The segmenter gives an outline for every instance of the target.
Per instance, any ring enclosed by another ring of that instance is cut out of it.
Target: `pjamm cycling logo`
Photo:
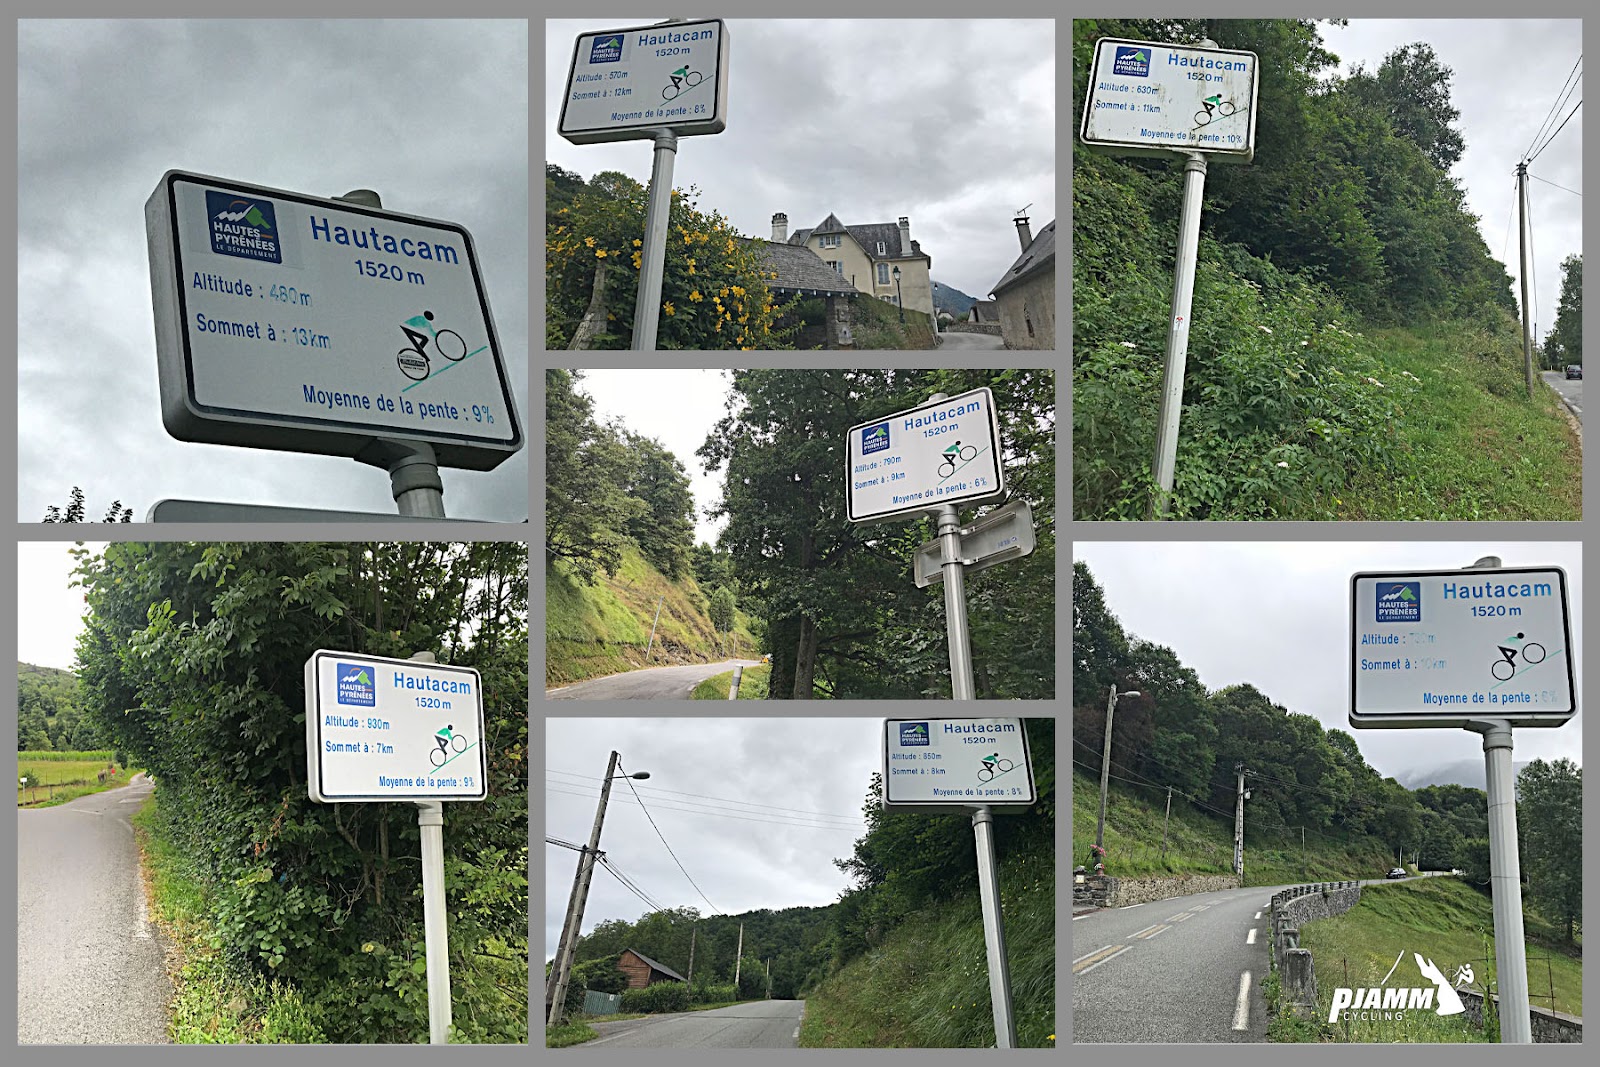
[[[1376,584],[1375,601],[1376,607],[1375,622],[1418,622],[1422,620],[1420,582],[1391,582]]]
[[[211,245],[213,253],[266,262],[281,263],[281,247],[273,202],[263,198],[244,198],[228,192],[206,190],[206,203]]]
[[[929,746],[928,722],[902,722],[900,726],[900,743],[901,747],[916,746]]]
[[[1362,988],[1335,987],[1328,1020],[1331,1024],[1343,1018],[1352,1021],[1404,1021],[1405,1012],[1432,1008],[1438,1016],[1451,1016],[1464,1013],[1466,1009],[1452,984],[1430,958],[1426,959],[1417,953],[1411,953],[1423,978],[1432,983],[1432,987],[1385,986],[1394,973],[1405,953],[1403,949],[1379,986]],[[1455,982],[1461,985],[1471,985],[1474,976],[1470,965],[1464,964],[1456,969]]]
[[[619,62],[622,56],[622,38],[620,34],[615,34],[598,37],[592,41],[589,64]]]
[[[1148,77],[1149,71],[1150,52],[1147,48],[1139,47],[1118,46],[1115,53],[1112,73],[1118,75],[1144,77]]]
[[[864,456],[890,447],[890,435],[888,421],[862,429],[862,452]]]
[[[337,703],[370,707],[375,705],[375,685],[371,668],[361,664],[338,663],[336,667],[337,695]]]

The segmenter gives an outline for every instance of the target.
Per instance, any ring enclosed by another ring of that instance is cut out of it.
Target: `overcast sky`
[[[701,210],[719,209],[744,235],[769,238],[773,213],[787,213],[791,232],[816,225],[833,212],[847,225],[910,219],[911,236],[932,259],[933,278],[983,300],[1021,252],[1012,214],[1027,204],[1034,234],[1055,217],[1056,48],[1054,20],[728,20],[730,112],[725,132],[683,139],[676,161],[674,186],[701,188]],[[614,169],[648,185],[653,154],[648,141],[573,146],[555,131],[577,34],[645,25],[660,20],[595,17],[545,22],[545,159],[585,178]]]
[[[1342,28],[1319,24],[1327,49],[1340,57],[1342,75],[1359,63],[1374,72],[1386,55],[1413,42],[1426,42],[1453,73],[1450,98],[1461,114],[1455,124],[1465,140],[1466,150],[1452,172],[1465,190],[1469,208],[1477,215],[1491,254],[1505,263],[1513,279],[1520,279],[1515,211],[1515,170],[1556,101],[1582,50],[1581,20],[1492,20],[1474,19],[1360,20]],[[1561,280],[1560,264],[1567,255],[1582,253],[1582,198],[1544,182],[1582,193],[1582,108],[1530,165],[1529,189],[1532,244],[1530,286],[1537,285],[1533,300],[1538,339],[1543,340],[1555,323]],[[1578,86],[1547,129],[1547,136],[1582,98],[1581,67]],[[1512,286],[1520,306],[1520,287]]]
[[[17,660],[35,665],[69,670],[73,668],[77,636],[82,631],[85,608],[82,590],[69,589],[70,572],[76,564],[67,553],[77,546],[69,542],[20,542],[17,546],[17,613]],[[89,542],[84,546],[97,552],[103,548],[103,543]]]
[[[579,845],[587,844],[611,750],[620,752],[622,772],[650,771],[651,779],[631,783],[645,807],[643,811],[624,780],[613,784],[600,846],[614,864],[661,907],[697,907],[703,915],[828,904],[850,883],[831,861],[849,856],[866,827],[860,813],[874,772],[881,768],[881,718],[567,719],[546,720],[545,834]],[[545,844],[544,958],[554,956],[579,856],[574,850]],[[609,919],[636,921],[651,909],[604,869],[596,869],[584,914],[582,933]]]
[[[1074,543],[1074,559],[1085,562],[1125,632],[1171,649],[1210,691],[1247,682],[1292,712],[1315,715],[1325,727],[1351,732],[1369,763],[1384,776],[1405,780],[1409,771],[1425,771],[1467,759],[1482,763],[1482,738],[1463,729],[1354,730],[1349,727],[1349,578],[1358,571],[1461,568],[1486,555],[1500,555],[1505,566],[1555,565],[1567,570],[1573,647],[1583,649],[1581,546],[1575,543],[1271,543]],[[1565,757],[1582,764],[1582,712],[1562,727],[1517,729],[1514,754],[1516,762]],[[1584,666],[1581,657],[1574,660],[1580,693]]]
[[[143,205],[168,169],[183,169],[312,195],[335,196],[357,187],[377,190],[388,209],[461,223],[472,233],[526,435],[528,347],[528,23],[524,21],[230,21],[23,21],[18,23],[18,518],[35,523],[75,485],[84,487],[91,520],[118,498],[141,520],[157,499],[176,498],[396,512],[385,471],[347,459],[178,442],[161,425]],[[444,470],[446,512],[457,517],[521,521],[529,516],[527,448],[490,473]]]

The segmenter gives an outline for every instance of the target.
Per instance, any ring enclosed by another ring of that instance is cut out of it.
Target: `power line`
[[[658,810],[700,815],[706,815],[781,826],[833,831],[854,834],[865,833],[865,825],[849,826],[759,817],[690,807],[679,808],[658,802]],[[594,800],[596,794],[555,788],[569,783],[546,783],[546,792]]]
[[[605,856],[598,857],[602,865],[621,883],[649,906],[654,913],[664,910],[661,906],[652,899],[635,883],[618,869]]]
[[[1546,116],[1532,138],[1528,147],[1522,155],[1525,160],[1531,159],[1530,152],[1548,127],[1566,99],[1576,87],[1574,76],[1582,59],[1581,52],[1572,69],[1564,80],[1563,84]]]
[[[721,909],[716,907],[693,880],[668,844],[649,812],[633,787],[632,778],[624,778],[635,798],[639,802],[640,806],[669,853],[691,884],[712,909],[722,914],[727,914]],[[619,771],[621,768],[620,759],[618,763]]]
[[[1561,131],[1572,117],[1581,105],[1582,101],[1581,98],[1560,125],[1539,147],[1532,156],[1528,157],[1528,162],[1532,162],[1540,154],[1541,154]]]
[[[1549,185],[1577,196],[1582,197],[1582,193],[1576,191],[1561,185],[1549,181],[1531,173],[1530,170],[1528,176]]]
[[[719,797],[690,793],[651,786],[646,786],[646,791],[673,794],[707,800],[724,802],[742,807],[767,808],[782,812],[794,812],[849,820],[853,822],[861,822],[861,816],[790,808],[781,806],[763,804],[732,798]],[[597,782],[603,779],[562,770],[547,768],[547,772]]]

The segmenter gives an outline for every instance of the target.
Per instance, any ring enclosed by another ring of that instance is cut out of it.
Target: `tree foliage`
[[[488,801],[447,806],[445,860],[454,1019],[459,1038],[482,1041],[526,1041],[527,897],[527,563],[525,546],[514,542],[397,544],[118,542],[97,555],[79,549],[76,573],[90,609],[77,647],[84,708],[101,731],[156,778],[161,816],[204,882],[216,942],[227,967],[281,979],[301,991],[317,1025],[335,1042],[412,1042],[427,1031],[418,829],[414,805],[402,803],[314,804],[307,798],[303,666],[314,649],[333,648],[399,658],[430,649],[443,662],[474,666],[482,673],[489,775]]]
[[[1572,943],[1575,929],[1582,922],[1583,898],[1582,770],[1570,760],[1563,758],[1548,762],[1536,759],[1522,770],[1517,781],[1520,856],[1530,898],[1544,915],[1565,929],[1565,941]]]
[[[1582,273],[1583,264],[1581,255],[1569,255],[1562,262],[1562,281],[1555,325],[1545,339],[1544,349],[1548,365],[1558,369],[1569,364],[1582,364]]]
[[[45,523],[64,523],[73,524],[86,522],[86,498],[82,489],[74,485],[69,494],[69,501],[64,510],[60,505],[49,505],[46,510],[46,514],[41,521]],[[114,500],[103,517],[99,521],[103,523],[131,523],[132,508],[123,506],[121,500]]]

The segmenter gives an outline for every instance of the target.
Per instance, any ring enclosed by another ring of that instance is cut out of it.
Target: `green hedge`
[[[687,986],[678,982],[667,981],[654,984],[641,989],[632,989],[624,992],[621,1007],[624,1012],[660,1013],[688,1011],[690,1007],[690,995]]]

